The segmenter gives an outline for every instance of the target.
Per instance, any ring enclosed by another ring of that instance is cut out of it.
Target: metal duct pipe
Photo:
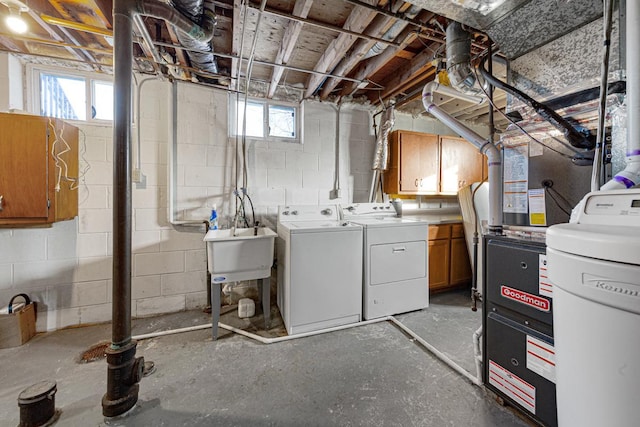
[[[627,84],[627,165],[625,169],[617,174],[614,178],[601,187],[602,190],[623,189],[631,188],[640,185],[640,124],[637,120],[640,116],[640,51],[634,47],[640,39],[640,3],[636,1],[626,1],[626,62]]]
[[[385,40],[393,41],[408,24],[407,22],[398,20],[380,37]],[[378,42],[376,42],[367,53],[363,56],[363,60],[376,56],[383,52],[389,45]],[[404,16],[411,19],[415,18],[422,9],[423,8],[413,5],[405,12]]]
[[[474,87],[477,81],[471,65],[471,34],[465,30],[459,22],[451,22],[446,30],[446,66],[449,79],[453,87],[462,92],[468,92],[477,94],[481,91]]]
[[[479,151],[487,156],[489,173],[488,179],[489,183],[489,213],[488,224],[491,231],[496,232],[501,232],[502,228],[502,205],[501,200],[503,183],[502,178],[502,161],[500,152],[491,141],[482,137],[470,129],[441,109],[434,103],[433,98],[434,93],[442,88],[437,82],[430,82],[425,85],[422,92],[422,101],[426,111],[430,113],[446,125],[479,149]],[[462,100],[468,95],[459,94]]]
[[[394,105],[389,105],[385,110],[381,117],[380,130],[376,142],[372,169],[382,171],[387,170],[388,166],[388,138],[394,124]]]
[[[213,16],[207,13],[203,14],[202,25],[196,24],[170,5],[158,1],[150,0],[135,0],[133,12],[143,15],[165,20],[173,25],[182,32],[186,34],[193,39],[202,42],[208,42],[212,39],[215,26],[215,20]]]
[[[218,68],[216,59],[213,53],[213,48],[210,41],[202,41],[196,40],[178,30],[177,37],[181,45],[188,49],[195,49],[199,52],[186,52],[193,66],[209,73],[214,74],[218,74]],[[213,16],[214,27],[215,25],[215,16],[212,11],[204,8],[204,0],[174,0],[173,2],[176,8],[188,17],[194,22],[198,22],[201,17],[204,19]]]
[[[114,142],[113,167],[113,265],[112,276],[113,280],[112,303],[112,343],[106,351],[108,367],[107,376],[107,391],[102,400],[103,416],[110,417],[120,415],[132,408],[138,400],[139,382],[142,377],[144,359],[135,357],[137,343],[131,340],[131,235],[132,179],[131,175],[132,157],[131,151],[132,121],[133,13],[129,2],[125,0],[113,0],[114,30],[114,127],[113,138]]]

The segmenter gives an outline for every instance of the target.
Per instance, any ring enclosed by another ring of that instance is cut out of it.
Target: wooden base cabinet
[[[433,225],[429,226],[429,234],[428,243],[429,251],[428,255],[429,275],[429,291],[442,291],[468,285],[472,278],[472,272],[465,239],[463,227],[461,223],[447,224]]]
[[[41,225],[74,218],[78,213],[78,129],[60,120],[47,117],[0,113],[0,191],[0,226]]]

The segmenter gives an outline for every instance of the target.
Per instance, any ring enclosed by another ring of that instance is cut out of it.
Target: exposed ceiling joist
[[[342,33],[335,39],[331,43],[327,48],[314,68],[315,71],[325,72],[333,68],[341,58],[345,55],[349,48],[357,39],[353,36]],[[343,27],[352,31],[361,32],[369,25],[376,15],[375,11],[357,5],[352,11]],[[305,98],[311,97],[315,92],[321,83],[323,79],[317,75],[313,75],[307,80]]]
[[[290,21],[285,31],[280,48],[277,54],[274,62],[278,64],[287,64],[290,58],[304,24],[298,21]],[[313,0],[296,0],[292,14],[301,18],[306,18],[313,3]],[[284,67],[275,67],[272,72],[270,85],[267,97],[270,98],[274,96],[276,89],[284,71]]]

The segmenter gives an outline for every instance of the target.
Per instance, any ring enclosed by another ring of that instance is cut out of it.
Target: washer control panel
[[[295,221],[307,221],[330,220],[339,220],[337,205],[285,205],[278,208],[278,222]]]

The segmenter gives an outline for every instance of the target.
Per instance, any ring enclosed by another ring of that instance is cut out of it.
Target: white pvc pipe
[[[436,93],[458,99],[477,104],[482,104],[486,102],[486,98],[482,96],[468,95],[470,94],[463,93],[449,86],[442,85],[434,81],[426,84],[430,85],[431,92]]]
[[[217,324],[222,328],[258,341],[265,344],[270,344],[318,335],[352,328],[381,322],[391,320],[389,316],[380,318],[344,325],[308,332],[272,338],[268,338],[255,334],[221,323]]]
[[[382,322],[389,321],[397,326],[409,335],[426,349],[443,362],[477,386],[482,386],[481,374],[475,377],[461,367],[443,353],[438,350],[406,326],[392,316],[386,316],[380,318],[334,327],[303,333],[272,338],[263,337],[219,322],[218,325],[221,328],[260,342],[264,344],[271,344],[338,331]],[[211,328],[211,323],[201,325],[138,335],[131,338],[136,341],[146,339],[174,334]],[[474,355],[474,360],[478,360],[477,355]],[[480,372],[479,367],[476,372]]]
[[[472,337],[474,345],[474,357],[476,369],[476,374],[477,378],[482,378],[482,353],[480,347],[480,340],[483,335],[483,327],[482,325],[474,332]]]
[[[500,152],[490,140],[482,137],[433,103],[433,94],[442,90],[443,86],[431,81],[424,86],[422,93],[422,101],[426,111],[434,116],[450,128],[476,147],[479,151],[487,156],[488,160],[489,202],[489,211],[488,226],[494,231],[499,231],[502,227],[502,202],[501,202],[503,183],[502,178],[502,160]],[[469,95],[459,93],[460,99],[467,99]]]
[[[155,332],[133,336],[132,337],[133,340],[141,340],[153,338],[163,336],[194,331],[206,329],[211,327],[211,323],[194,326],[175,329]]]
[[[626,6],[626,50],[627,98],[627,166],[611,180],[601,187],[602,190],[625,189],[640,185],[640,123],[636,120],[640,120],[640,51],[637,47],[640,40],[640,1],[627,1]]]
[[[478,386],[482,386],[482,381],[478,378],[475,377],[465,370],[444,354],[419,336],[414,332],[392,316],[390,315],[389,320],[412,337],[435,356],[457,372],[469,380],[469,381]]]

